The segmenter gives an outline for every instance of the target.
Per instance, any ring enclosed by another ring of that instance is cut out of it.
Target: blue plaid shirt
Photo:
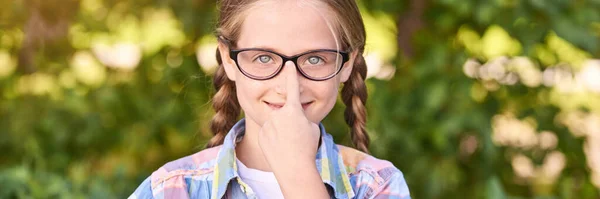
[[[235,152],[235,146],[244,136],[245,122],[243,118],[231,129],[224,141],[223,145],[203,150],[195,154],[167,163],[156,171],[141,184],[129,198],[192,198],[196,199],[237,198],[256,198],[256,195],[250,187],[242,181],[238,173]],[[387,198],[410,199],[409,190],[401,171],[388,161],[378,159],[354,149],[335,144],[331,135],[325,132],[322,123],[320,127],[322,136],[321,144],[316,155],[316,165],[323,182],[327,186],[332,198]]]

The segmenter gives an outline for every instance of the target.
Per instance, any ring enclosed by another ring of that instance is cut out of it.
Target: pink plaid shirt
[[[226,137],[223,145],[203,150],[195,154],[168,163],[154,172],[137,188],[130,198],[195,198],[199,199],[234,198],[256,198],[256,195],[250,187],[240,179],[237,168],[235,153],[235,145],[244,135],[244,122],[243,118],[232,129]],[[323,125],[321,124],[322,141],[316,157],[316,165],[324,184],[326,185],[332,198],[387,198],[410,199],[409,190],[401,171],[388,161],[378,159],[354,149],[334,144],[332,136],[325,132]]]

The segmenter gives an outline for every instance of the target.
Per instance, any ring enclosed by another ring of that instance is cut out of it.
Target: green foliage
[[[599,198],[598,182],[594,186],[591,149],[593,137],[570,124],[568,118],[592,118],[600,113],[600,93],[570,85],[543,86],[542,71],[563,69],[575,73],[589,65],[587,61],[600,55],[600,1],[534,0],[500,0],[478,1],[435,0],[421,1],[364,0],[359,2],[368,28],[367,54],[382,63],[369,80],[368,129],[372,139],[371,152],[378,158],[389,160],[403,171],[414,198]],[[0,151],[0,198],[122,198],[127,196],[153,171],[165,163],[201,150],[211,135],[207,124],[212,116],[210,97],[213,93],[211,79],[214,51],[211,47],[216,13],[214,2],[199,0],[167,1],[134,0],[130,1],[99,0],[31,1],[0,1]],[[339,143],[349,144],[348,128],[343,121],[343,105],[339,102],[324,123]],[[504,71],[499,79],[481,68],[502,65]],[[504,131],[517,134],[519,143],[500,137]],[[557,138],[555,145],[545,147],[542,136]],[[560,167],[557,177],[548,176],[553,167]],[[533,135],[534,144],[525,142],[528,135]],[[469,67],[474,67],[476,75],[470,73]]]

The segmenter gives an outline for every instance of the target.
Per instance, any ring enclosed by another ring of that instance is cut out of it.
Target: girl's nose
[[[299,71],[297,69],[294,62],[292,61],[288,61],[286,62],[285,62],[281,72],[283,74],[279,74],[282,75],[286,76],[289,75],[301,75]]]
[[[279,94],[285,94],[287,93],[286,89],[287,87],[288,78],[293,78],[289,80],[298,82],[298,87],[299,85],[298,92],[299,90],[301,94],[303,89],[303,87],[300,80],[303,76],[302,75],[297,69],[293,61],[289,61],[285,62],[281,72],[278,75],[278,76],[274,78],[277,79],[277,84],[276,88]]]

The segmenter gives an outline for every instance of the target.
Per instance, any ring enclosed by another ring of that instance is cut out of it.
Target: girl
[[[365,128],[366,116],[365,103],[367,96],[365,83],[366,67],[363,55],[365,43],[365,29],[355,0],[221,0],[217,34],[219,40],[217,59],[220,65],[214,77],[215,95],[212,104],[216,112],[210,127],[215,135],[208,143],[208,148],[190,156],[168,163],[156,171],[140,185],[130,198],[345,198],[410,198],[408,189],[401,172],[389,162],[367,155],[369,141]],[[320,122],[332,109],[336,101],[338,88],[343,82],[342,98],[346,106],[345,119],[350,127],[353,144],[360,151],[335,144]],[[235,123],[242,109],[245,117]]]

